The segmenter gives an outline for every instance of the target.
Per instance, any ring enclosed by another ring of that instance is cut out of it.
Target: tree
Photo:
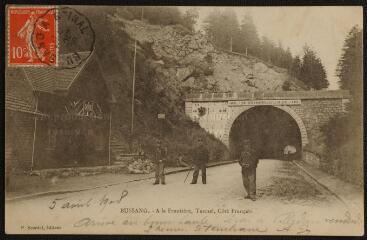
[[[263,35],[260,47],[260,58],[268,62],[272,62],[273,51],[275,47],[273,42],[268,38],[264,36]]]
[[[198,17],[199,19],[199,13],[197,9],[198,8],[190,8],[186,10],[182,17],[182,25],[189,29],[192,32],[196,31],[195,30],[195,25],[197,22]]]
[[[241,22],[239,34],[238,39],[239,37],[240,44],[239,51],[244,53],[248,53],[252,55],[259,55],[259,53],[260,39],[259,39],[256,27],[254,23],[251,15],[247,14],[245,14]]]
[[[346,37],[341,57],[338,64],[336,74],[340,78],[339,85],[341,89],[350,90],[353,97],[354,101],[356,101],[358,106],[361,106],[363,83],[363,70],[362,65],[363,61],[362,50],[362,31],[358,26],[354,26],[350,31]]]
[[[228,50],[234,50],[238,51],[240,47],[240,42],[238,37],[239,35],[239,25],[236,14],[232,9],[227,9],[222,12],[219,10],[215,10],[209,13],[208,17],[205,19],[204,24],[205,24],[204,28],[208,36],[211,40],[215,46]]]
[[[327,88],[329,84],[327,79],[326,76],[326,72],[324,67],[319,57],[317,57],[316,52],[306,45],[304,48],[304,53],[301,70],[300,71],[300,80],[302,81],[308,86],[314,89],[319,90],[325,88]]]
[[[279,40],[278,45],[279,46],[272,46],[271,53],[271,62],[275,65],[282,67],[282,58],[285,51],[284,50],[281,42]]]
[[[223,13],[221,18],[223,26],[226,44],[225,42],[223,46],[227,45],[229,50],[237,51],[238,52],[240,48],[241,43],[239,40],[239,35],[240,29],[238,20],[235,11],[231,9],[225,9]]]
[[[208,16],[205,18],[204,23],[204,29],[209,39],[215,44],[217,36],[219,29],[219,17],[220,13],[219,9],[214,9],[214,10],[210,12]]]
[[[349,90],[351,94],[351,100],[348,109],[349,111],[347,124],[346,129],[343,130],[346,132],[351,132],[351,128],[358,132],[356,132],[351,135],[355,139],[362,139],[362,131],[361,127],[363,123],[362,115],[363,109],[362,110],[363,102],[363,59],[362,52],[363,54],[362,37],[362,30],[358,26],[354,26],[350,31],[347,36],[345,40],[343,48],[341,57],[338,64],[337,71],[337,75],[340,79],[339,83],[341,89]],[[361,142],[354,142],[354,145],[359,145]]]
[[[282,52],[282,54],[280,66],[285,68],[289,70],[291,69],[293,61],[293,58],[289,47],[288,46],[287,50]]]
[[[182,18],[182,14],[178,8],[179,7],[167,6],[158,6],[150,7],[152,6],[144,7],[128,6],[130,7],[116,8],[117,12],[127,19],[141,19],[143,12],[143,19],[147,21],[152,24],[161,25],[169,25],[182,24],[183,20]]]
[[[290,74],[294,77],[300,79],[300,75],[302,64],[300,57],[298,55],[293,59],[292,64],[290,70]]]
[[[336,116],[323,126],[322,131],[326,138],[325,142],[326,148],[326,159],[328,163],[328,168],[333,169],[332,173],[344,179],[358,184],[362,186],[363,182],[363,122],[362,115],[363,88],[362,65],[363,61],[362,56],[362,31],[358,26],[354,26],[347,35],[344,44],[341,57],[338,64],[336,73],[340,80],[339,83],[341,89],[349,90],[352,96],[351,101],[347,106],[348,113],[340,116]]]
[[[293,59],[290,49],[285,50],[280,42],[277,47],[272,40],[264,36],[260,39],[257,32],[256,26],[250,14],[245,14],[239,25],[236,14],[233,10],[229,9],[222,11],[216,9],[211,11],[204,21],[204,29],[208,37],[216,47],[237,52],[249,54],[258,57],[263,60],[283,68],[290,69],[292,65]]]

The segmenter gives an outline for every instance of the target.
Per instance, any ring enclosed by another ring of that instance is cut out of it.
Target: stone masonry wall
[[[227,105],[227,102],[195,102],[193,103],[186,104],[186,108],[185,110],[187,115],[193,120],[199,123],[199,125],[220,140],[223,141],[225,132],[225,128],[226,122],[230,115],[230,110]],[[202,107],[205,108],[205,114],[201,117],[198,109]]]
[[[302,121],[307,133],[308,143],[305,145],[303,150],[315,156],[322,156],[324,149],[324,139],[321,132],[321,127],[330,120],[333,116],[344,112],[344,107],[345,99],[339,98],[322,98],[318,99],[301,99],[301,105],[292,105],[288,106],[299,116]],[[197,101],[195,102],[186,102],[186,114],[191,117],[191,119],[199,123],[201,127],[202,127],[219,139],[225,143],[227,143],[229,131],[231,126],[226,125],[231,117],[237,115],[247,109],[251,108],[251,106],[243,107],[228,107],[227,101],[201,102]],[[205,112],[200,114],[200,108],[205,108]]]
[[[334,116],[343,112],[344,111],[342,99],[305,99],[300,106],[290,106],[302,119],[307,131],[309,143],[306,145],[304,150],[306,150],[319,155],[322,155],[324,148],[324,141],[320,128],[326,123]]]

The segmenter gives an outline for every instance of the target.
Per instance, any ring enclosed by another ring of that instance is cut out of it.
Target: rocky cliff
[[[206,37],[203,32],[192,33],[180,26],[163,26],[151,25],[143,21],[136,20],[132,21],[125,20],[117,15],[110,16],[109,20],[114,23],[120,23],[123,31],[133,38],[137,40],[140,46],[149,46],[155,60],[161,64],[160,68],[156,69],[166,75],[171,75],[170,79],[189,88],[193,91],[258,91],[266,90],[269,91],[281,91],[284,82],[288,81],[290,86],[290,90],[299,90],[303,89],[302,84],[297,80],[291,77],[286,69],[280,68],[253,57],[227,51],[216,49]]]

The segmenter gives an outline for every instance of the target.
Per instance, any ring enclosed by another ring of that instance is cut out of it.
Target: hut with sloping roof
[[[98,63],[91,55],[86,61],[72,68],[57,68],[49,66],[35,67],[7,67],[6,72],[6,99],[5,103],[6,115],[6,165],[8,169],[23,170],[29,170],[68,167],[106,165],[110,163],[109,155],[110,121],[110,95],[102,75],[98,70]]]

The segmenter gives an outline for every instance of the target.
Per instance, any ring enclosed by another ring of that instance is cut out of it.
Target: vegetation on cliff
[[[211,149],[211,162],[225,159],[227,152],[226,147],[219,141],[185,116],[184,107],[184,101],[185,88],[175,80],[175,75],[168,71],[166,65],[157,60],[149,43],[137,42],[136,72],[134,126],[134,135],[130,136],[133,62],[134,50],[134,39],[125,31],[123,22],[115,22],[111,17],[117,12],[113,9],[107,7],[93,11],[84,11],[92,23],[96,37],[95,50],[89,61],[96,64],[88,68],[90,72],[87,76],[102,76],[101,81],[104,81],[110,93],[116,101],[112,106],[112,123],[113,137],[118,138],[127,151],[134,150],[140,143],[148,157],[152,157],[157,139],[161,139],[168,148],[169,157],[168,162],[175,163],[178,154],[183,154],[187,161],[191,159],[190,150],[194,147],[199,136],[203,138]],[[166,118],[160,121],[157,117],[157,113],[164,113]],[[131,136],[133,141],[132,149],[128,149]]]
[[[363,61],[362,52],[363,54],[362,41],[362,29],[355,25],[350,31],[345,39],[343,51],[338,65],[337,74],[340,80],[339,84],[341,89],[349,90],[352,96],[351,100],[347,105],[348,114],[337,116],[330,120],[323,128],[323,133],[326,137],[326,152],[324,157],[328,160],[328,166],[324,169],[348,181],[363,185],[363,126],[363,70],[362,65]]]

